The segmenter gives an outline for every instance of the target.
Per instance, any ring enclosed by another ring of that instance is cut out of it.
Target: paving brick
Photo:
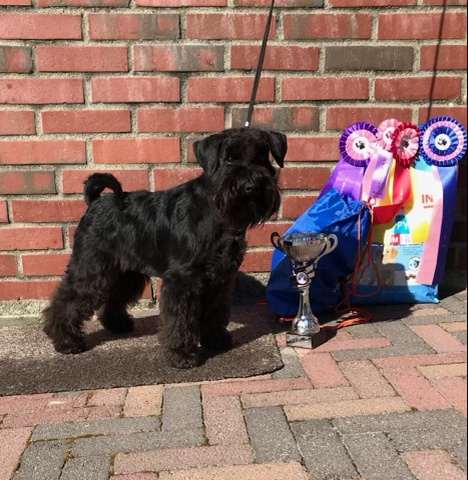
[[[457,352],[453,353],[448,353],[428,355],[406,355],[393,358],[379,359],[374,359],[373,362],[381,368],[394,368],[399,367],[403,368],[414,367],[424,365],[435,365],[457,363],[466,362],[467,358],[467,354],[464,352]]]
[[[401,319],[404,324],[408,326],[415,325],[419,325],[440,324],[441,322],[448,323],[454,323],[462,321],[466,319],[466,314],[462,315],[451,314],[445,310],[446,314],[442,317],[441,315],[437,314],[432,314],[432,310],[421,310],[419,314],[410,316],[406,318]],[[431,316],[426,314],[431,311]]]
[[[87,405],[92,406],[100,406],[121,407],[124,403],[127,392],[127,388],[112,388],[110,389],[106,389],[96,390],[92,392],[91,396],[87,402]]]
[[[447,323],[439,323],[439,326],[449,332],[454,333],[452,332],[462,331],[466,331],[467,329],[467,322],[465,321],[459,321],[461,322]]]
[[[169,449],[148,451],[137,453],[121,453],[116,455],[114,462],[114,469],[116,473],[127,473],[149,471],[173,470],[200,467],[232,465],[243,465],[253,463],[253,455],[250,446],[244,445],[240,445],[235,448],[226,449],[226,446],[209,446],[195,447],[188,449]]]
[[[159,431],[160,426],[160,422],[158,418],[153,417],[149,418],[122,418],[104,419],[81,422],[74,422],[47,424],[37,426],[32,437],[32,441],[55,439],[85,437],[96,435],[109,435],[124,434]]]
[[[436,387],[453,407],[467,417],[467,382],[466,378],[446,378],[438,380],[434,383]]]
[[[202,428],[203,424],[201,403],[200,394],[200,388],[197,386],[184,386],[180,387],[165,387],[163,394],[163,408],[162,427],[164,431],[182,431],[188,429]]]
[[[357,339],[368,338],[382,337],[383,335],[374,323],[368,323],[370,322],[366,323],[360,324],[349,327],[349,332],[352,337]]]
[[[365,360],[366,361],[348,362],[344,362],[340,363],[340,369],[361,398],[383,397],[388,396],[395,396],[396,394],[394,390],[381,374],[377,368],[369,361]]]
[[[467,363],[459,363],[457,364],[440,365],[424,366],[420,366],[416,368],[427,378],[431,380],[438,380],[444,378],[467,376]]]
[[[441,305],[452,313],[454,314],[458,314],[466,316],[467,312],[467,303],[466,298],[458,298],[452,295],[445,298],[441,300]]]
[[[288,405],[284,407],[287,417],[289,421],[297,421],[314,419],[335,418],[356,415],[361,415],[385,413],[408,411],[410,408],[400,397],[386,397],[379,398],[352,400],[319,404],[303,405]]]
[[[249,435],[254,453],[256,463],[280,462],[301,461],[301,456],[298,451],[297,446],[283,411],[280,407],[269,407],[267,408],[259,408],[249,409],[245,411],[245,418]]]
[[[346,380],[336,362],[330,354],[324,353],[323,354],[311,355],[306,355],[300,358],[307,374],[315,388],[331,388],[350,385],[347,380]]]
[[[229,467],[212,467],[186,470],[169,472],[161,472],[160,476],[160,480],[250,480],[308,480],[308,476],[303,468],[299,463],[292,462],[290,463],[275,463],[256,465],[252,465]]]
[[[363,434],[346,435],[342,438],[344,443],[360,472],[366,480],[414,480],[414,477],[406,464],[401,458],[385,434],[378,432],[372,432]]]
[[[430,383],[430,382],[425,378],[415,369],[393,368],[383,370],[383,374],[405,401],[410,405],[420,410],[431,409],[438,409],[449,408],[450,404],[446,400]]]
[[[108,480],[108,476],[110,467],[110,457],[89,457],[85,458],[72,458],[65,464],[60,480]]]
[[[50,402],[53,398],[53,394],[46,393],[48,394],[24,395],[16,395],[0,397],[0,414],[20,412],[31,411],[42,409],[49,405]]]
[[[352,387],[339,387],[335,388],[315,389],[273,392],[269,393],[248,394],[242,395],[241,398],[244,408],[249,408],[275,406],[305,404],[311,405],[319,403],[336,402],[342,400],[358,399],[358,396]]]
[[[466,330],[464,331],[458,331],[453,333],[453,334],[463,345],[467,345],[467,332]]]
[[[56,441],[32,442],[25,451],[22,457],[20,467],[13,480],[59,480],[68,447],[66,440],[54,440]]]
[[[87,438],[79,438],[74,440],[71,452],[72,456],[76,457],[83,456],[108,455],[118,452],[134,452],[159,449],[193,447],[205,444],[206,440],[203,429],[195,430],[191,430],[176,432],[149,432],[102,436],[91,437]]]
[[[9,479],[19,462],[22,453],[31,434],[31,428],[21,428],[17,429],[0,429],[0,479]]]
[[[466,347],[462,344],[452,335],[438,325],[416,325],[411,327],[413,331],[427,343],[438,353],[444,353],[462,351],[466,351]]]
[[[450,453],[442,450],[419,450],[421,451],[408,452],[403,454],[403,458],[410,468],[418,480],[466,480],[466,473],[456,461]]]
[[[110,480],[157,480],[161,477],[156,473],[132,473],[134,474],[113,475]]]
[[[235,396],[209,396],[203,402],[204,423],[205,425],[207,438],[210,445],[235,445],[249,442],[239,397]]]
[[[296,353],[294,349],[290,347],[285,347],[280,349],[281,356],[284,366],[282,369],[273,372],[272,377],[275,379],[301,377],[305,377],[305,372],[303,366]]]
[[[162,399],[163,385],[150,385],[148,386],[129,387],[125,401],[123,414],[127,417],[134,417],[156,415],[160,415],[162,411]]]
[[[311,475],[311,479],[318,480],[338,479],[343,480],[355,480],[358,476],[357,472],[340,438],[330,422],[325,420],[318,420],[314,421],[294,422],[290,425],[304,459],[304,463]]]

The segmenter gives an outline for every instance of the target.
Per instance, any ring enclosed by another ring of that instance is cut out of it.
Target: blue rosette
[[[453,118],[448,116],[440,116],[430,119],[422,128],[422,134],[420,138],[420,153],[425,161],[430,165],[441,166],[452,166],[459,162],[466,154],[467,146],[467,133],[462,124]]]

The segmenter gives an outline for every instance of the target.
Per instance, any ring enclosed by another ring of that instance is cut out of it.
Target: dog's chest
[[[246,241],[244,236],[237,236],[223,235],[212,247],[211,251],[212,260],[211,264],[215,274],[234,272],[238,270],[242,262],[246,248]],[[210,256],[209,249],[207,249],[208,256]]]

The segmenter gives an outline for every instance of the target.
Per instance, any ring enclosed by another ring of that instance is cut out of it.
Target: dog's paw
[[[179,350],[168,350],[163,353],[168,364],[172,367],[180,369],[188,369],[196,367],[200,364],[200,357],[198,352],[182,352]]]
[[[56,342],[53,343],[55,349],[58,353],[65,354],[78,354],[83,352],[87,350],[86,343],[82,340],[75,339],[75,340]]]
[[[208,350],[213,351],[224,351],[228,350],[233,347],[233,342],[231,334],[226,330],[221,330],[214,332],[210,332],[210,335],[205,335],[201,340],[201,345]]]
[[[99,318],[101,322],[105,329],[115,334],[122,334],[130,332],[134,330],[134,324],[133,320],[131,316],[127,314],[104,314]]]

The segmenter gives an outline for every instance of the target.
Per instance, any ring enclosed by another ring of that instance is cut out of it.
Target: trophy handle
[[[328,234],[327,237],[327,242],[326,242],[322,251],[320,254],[314,261],[316,265],[319,260],[319,259],[326,255],[330,253],[336,248],[338,244],[338,240],[336,235],[332,234]]]
[[[281,236],[280,235],[278,232],[273,232],[270,237],[271,242],[274,247],[284,253],[284,252],[280,245],[278,241]]]

